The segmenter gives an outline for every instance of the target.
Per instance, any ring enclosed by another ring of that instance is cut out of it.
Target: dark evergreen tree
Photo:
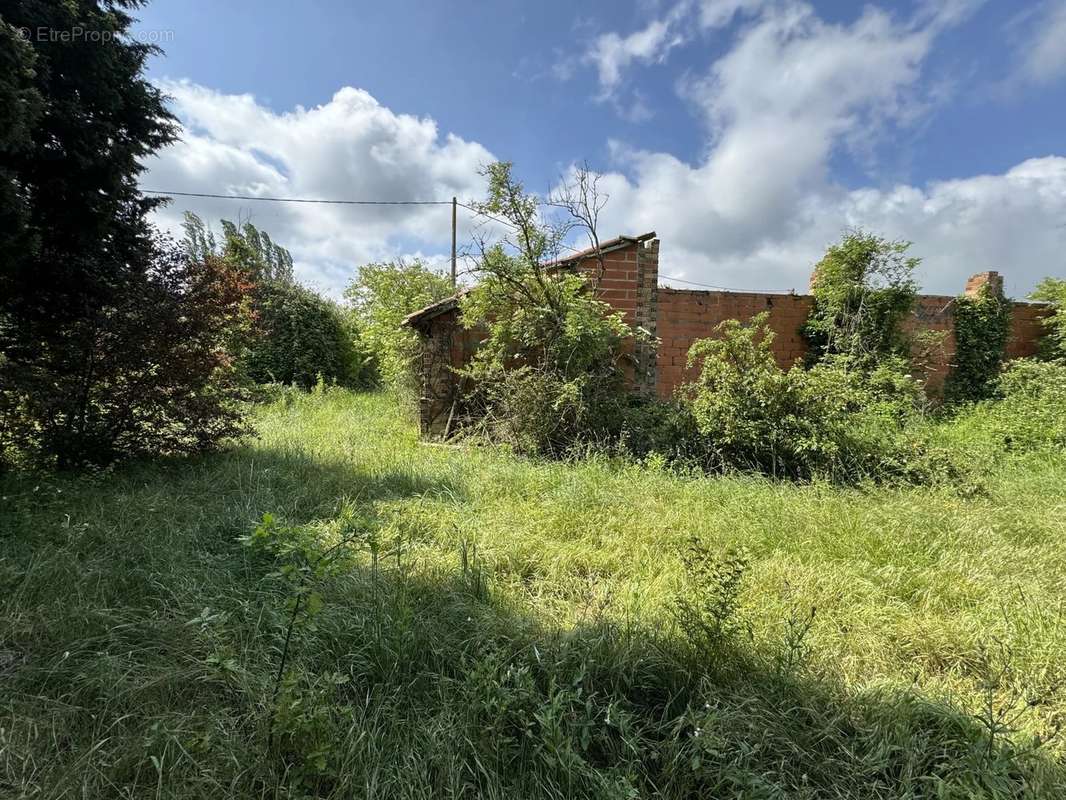
[[[236,296],[212,289],[211,315],[190,315],[189,303],[206,301],[200,287],[241,287],[237,275],[202,280],[203,270],[179,264],[156,240],[145,215],[161,200],[145,198],[136,187],[144,158],[176,138],[177,126],[159,90],[144,78],[145,62],[157,49],[130,36],[131,12],[141,0],[0,0],[0,369],[0,461],[22,448],[63,466],[120,455],[131,424],[136,428],[137,452],[149,452],[154,436],[172,443],[157,449],[182,449],[179,440],[206,446],[230,395],[213,381],[227,362],[219,343],[240,302]],[[198,320],[196,332],[174,333],[191,319]],[[188,404],[174,401],[178,393],[190,397]]]

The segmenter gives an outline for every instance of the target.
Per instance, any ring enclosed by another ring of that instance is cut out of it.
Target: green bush
[[[487,215],[504,218],[520,234],[483,248],[477,269],[482,281],[462,299],[462,324],[487,331],[473,359],[459,374],[472,385],[471,408],[479,429],[494,440],[503,441],[528,454],[561,456],[590,443],[602,443],[616,433],[620,410],[628,400],[621,365],[625,340],[646,344],[648,335],[627,325],[622,314],[595,296],[595,281],[557,266],[562,242],[576,224],[573,218],[551,225],[544,222],[538,197],[525,193],[521,184],[513,179],[510,164],[500,163],[488,167],[489,199],[477,207]]]
[[[265,282],[256,287],[255,296],[257,326],[245,359],[245,369],[251,379],[261,383],[274,382],[291,383],[310,389],[319,379],[341,385],[354,386],[366,383],[366,360],[361,352],[354,324],[335,303],[302,286],[275,282]]]
[[[361,341],[379,381],[393,389],[408,390],[415,386],[414,363],[419,353],[419,340],[415,331],[403,324],[405,317],[422,308],[452,295],[455,291],[448,277],[433,271],[421,261],[365,264],[345,291],[345,297],[351,306],[353,315],[359,327]]]
[[[78,468],[90,465],[106,465],[124,458],[206,452],[243,436],[246,390],[233,363],[234,344],[244,340],[250,323],[246,280],[226,262],[212,257],[194,263],[165,239],[152,242],[153,253],[148,263],[131,267],[119,294],[84,321],[70,323],[51,333],[52,349],[39,354],[53,366],[66,364],[60,373],[20,358],[15,347],[0,357],[0,466]],[[85,369],[67,360],[84,349]]]
[[[913,309],[917,290],[913,274],[921,259],[905,255],[911,243],[890,240],[860,231],[847,233],[840,243],[832,246],[815,268],[811,289],[815,302],[803,332],[810,343],[809,354],[812,362],[827,356],[842,355],[849,357],[855,365],[864,368],[874,365],[886,357],[909,357],[910,345],[899,324]]]
[[[690,409],[678,402],[634,397],[619,409],[617,420],[612,429],[617,430],[618,449],[625,455],[639,460],[653,456],[661,457],[673,465],[701,465],[705,462],[706,450]]]
[[[774,333],[767,328],[765,312],[746,324],[730,319],[718,327],[721,338],[699,340],[689,351],[689,367],[699,366],[699,378],[683,387],[681,396],[705,442],[708,468],[753,470],[777,477],[808,479],[820,477],[841,481],[898,479],[925,483],[953,470],[909,431],[921,416],[922,393],[919,384],[904,371],[906,362],[901,358],[888,359],[870,370],[859,369],[848,356],[829,357],[808,371],[798,366],[783,371],[775,362],[771,346]]]
[[[1045,319],[1044,324],[1047,332],[1041,343],[1041,356],[1050,359],[1066,360],[1066,280],[1047,277],[1041,282],[1030,296],[1030,299],[1050,303],[1052,314]]]
[[[490,276],[463,300],[464,325],[488,327],[490,333],[462,374],[474,386],[471,401],[480,420],[479,428],[492,439],[510,444],[520,453],[561,456],[577,445],[600,441],[612,433],[626,393],[619,363],[623,339],[633,333],[620,313],[590,295],[583,275],[543,275],[538,279],[528,272],[516,284]],[[514,292],[517,284],[524,291]]]
[[[987,458],[999,453],[1024,453],[1044,451],[1060,451],[1066,448],[1066,363],[1031,359],[1020,359],[1011,362],[998,380],[994,398],[969,407],[946,425],[942,434],[951,446],[961,450],[977,450]]]

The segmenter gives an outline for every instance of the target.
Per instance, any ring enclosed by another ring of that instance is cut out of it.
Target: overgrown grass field
[[[980,493],[944,488],[843,488],[740,477],[685,477],[657,466],[597,460],[573,464],[524,461],[498,449],[420,445],[415,428],[387,395],[331,391],[285,395],[255,411],[258,438],[219,456],[120,467],[94,476],[6,477],[0,488],[0,797],[855,797],[1066,797],[1066,743],[1054,732],[1066,713],[1066,458],[1043,454],[989,462]]]

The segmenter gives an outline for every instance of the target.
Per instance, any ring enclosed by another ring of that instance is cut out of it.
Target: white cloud
[[[697,4],[700,28],[709,29],[719,28],[729,24],[738,14],[747,13],[752,13],[769,4],[769,0],[703,0]]]
[[[450,134],[441,135],[434,120],[393,113],[364,91],[345,86],[323,105],[278,113],[260,104],[252,95],[226,95],[186,81],[162,83],[184,127],[181,141],[148,160],[142,186],[166,191],[339,199],[431,200],[480,197],[484,190],[478,167],[495,160],[487,148]],[[360,263],[424,249],[440,254],[450,237],[450,209],[446,206],[347,206],[284,204],[179,198],[156,215],[161,225],[175,232],[185,209],[193,210],[209,222],[248,215],[293,252],[299,278],[335,292],[342,287]]]
[[[583,61],[596,67],[600,88],[600,100],[612,98],[622,82],[626,70],[634,64],[664,63],[671,50],[686,43],[694,30],[718,28],[729,24],[736,15],[745,12],[751,13],[767,4],[771,0],[680,0],[660,18],[652,20],[639,30],[624,36],[612,31],[599,35],[593,42],[592,49]],[[569,78],[573,70],[573,63],[568,63],[564,71],[557,71],[557,76]]]
[[[605,175],[602,185],[611,197],[604,215],[608,232],[657,229],[663,240],[662,272],[691,280],[741,288],[805,288],[812,265],[845,228],[860,227],[915,241],[914,252],[927,260],[921,276],[929,290],[956,293],[969,273],[1000,267],[1021,294],[1041,275],[1061,269],[1066,234],[1066,159],[1034,159],[1001,174],[916,186],[848,190],[833,182],[829,163],[836,152],[847,149],[864,157],[899,126],[909,125],[931,109],[920,82],[922,64],[942,28],[976,6],[972,3],[953,4],[950,14],[926,14],[902,22],[875,8],[867,8],[851,25],[827,24],[805,3],[786,3],[767,8],[756,22],[739,33],[731,50],[713,64],[705,78],[687,83],[685,93],[703,115],[709,130],[706,155],[693,165],[668,154],[633,150],[612,142],[613,161],[621,170]]]
[[[806,290],[812,265],[846,229],[861,227],[889,237],[914,241],[912,253],[924,258],[918,276],[926,292],[956,294],[963,288],[967,275],[993,268],[1005,274],[1007,291],[1021,298],[1046,274],[1066,274],[1066,170],[1066,158],[1051,156],[1028,160],[1002,174],[977,176],[918,187],[904,184],[885,189],[825,190],[806,196],[792,208],[779,234],[756,238],[743,247],[716,247],[713,242],[686,241],[680,229],[695,222],[671,206],[621,224],[627,232],[655,228],[663,239],[661,272],[681,279],[740,289]],[[606,187],[613,199],[655,189],[623,183],[620,175],[611,175]]]
[[[1030,23],[1028,31],[1019,48],[1019,68],[1017,77],[1027,82],[1040,83],[1047,83],[1066,76],[1066,0],[1047,0],[1031,12],[1025,14],[1026,21]]]
[[[849,24],[829,24],[797,0],[715,0],[685,6],[689,24],[711,9],[706,25],[726,26],[739,13],[756,15],[731,35],[728,51],[684,89],[706,128],[706,149],[696,163],[611,142],[613,172],[606,173],[600,186],[610,195],[600,236],[657,230],[663,240],[662,273],[710,284],[742,288],[805,289],[812,264],[847,227],[859,227],[915,242],[914,253],[926,259],[921,276],[929,291],[956,293],[971,272],[1000,268],[1014,294],[1023,295],[1042,275],[1066,273],[1066,158],[1043,154],[1000,173],[918,185],[844,187],[835,181],[831,164],[840,152],[866,157],[933,107],[921,70],[941,31],[978,6],[969,0],[923,6],[915,18],[901,19],[869,7]],[[364,91],[346,87],[321,106],[276,113],[249,95],[225,95],[185,81],[164,84],[185,127],[183,141],[151,159],[141,185],[151,189],[324,198],[413,199],[472,198],[484,192],[477,168],[494,158],[483,145],[440,132],[433,120],[394,113]],[[337,291],[361,263],[405,253],[427,252],[444,262],[451,214],[447,206],[312,206],[180,200],[159,214],[165,225],[176,226],[185,207],[210,220],[253,212],[254,220],[294,252],[300,277]],[[461,214],[460,242],[469,237]],[[640,52],[661,52],[649,43]]]
[[[670,50],[682,42],[681,35],[672,30],[673,26],[670,20],[653,20],[645,28],[623,37],[614,32],[603,34],[596,38],[587,60],[597,67],[600,86],[605,96],[615,90],[621,80],[623,70],[635,61],[648,63],[664,61]]]

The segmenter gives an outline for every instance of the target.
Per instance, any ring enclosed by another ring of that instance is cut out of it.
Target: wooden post
[[[451,279],[453,290],[457,285],[457,233],[456,229],[457,209],[457,198],[453,196],[452,203],[452,223],[451,228],[452,238],[451,261]]]

